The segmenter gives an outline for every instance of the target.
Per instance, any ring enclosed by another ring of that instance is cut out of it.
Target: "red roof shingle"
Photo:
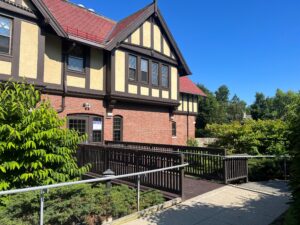
[[[197,87],[197,85],[190,80],[187,76],[183,76],[185,77],[180,77],[180,92],[183,93],[191,94],[206,97],[206,95],[201,89]]]
[[[83,8],[71,3],[64,0],[43,0],[44,3],[63,29],[68,35],[72,35],[84,39],[102,44],[105,40],[108,35],[112,30],[115,26],[116,22],[104,17],[91,12],[87,9]]]
[[[111,40],[121,32],[129,26],[137,19],[148,9],[150,5],[146,7],[129,16],[125,18],[119,22],[117,24],[114,29],[110,35],[109,40]]]

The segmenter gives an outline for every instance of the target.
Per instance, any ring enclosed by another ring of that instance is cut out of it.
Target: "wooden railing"
[[[184,163],[184,158],[183,154],[168,152],[149,151],[149,150],[135,148],[135,149],[124,147],[126,146],[84,145],[80,145],[77,155],[79,165],[91,164],[91,172],[97,174],[103,174],[104,170],[110,169],[115,172],[116,175],[120,175],[156,169],[180,165]],[[183,169],[173,169],[175,170],[163,171],[146,175],[141,177],[141,185],[180,195],[182,196],[184,171]],[[135,182],[134,178],[126,178],[126,181]]]
[[[224,176],[224,183],[226,184],[230,182],[242,179],[245,179],[246,182],[248,182],[248,158],[244,157],[240,157],[228,156],[230,157],[225,157],[223,158]]]
[[[220,148],[200,147],[183,146],[179,145],[174,145],[156,144],[148,143],[128,142],[123,142],[109,141],[105,141],[105,145],[114,146],[119,146],[142,149],[148,150],[152,150],[170,152],[191,152],[193,153],[198,152],[202,152],[219,155],[226,155],[226,153],[225,149]]]
[[[109,146],[127,147],[128,148],[149,150],[155,152],[174,152],[181,153],[185,155],[185,162],[190,163],[185,169],[185,174],[189,175],[196,176],[206,179],[212,179],[222,181],[224,180],[224,174],[223,170],[224,170],[223,158],[226,154],[225,149],[217,148],[190,147],[190,146],[167,145],[159,144],[142,143],[130,142],[120,142],[106,141],[105,144]]]

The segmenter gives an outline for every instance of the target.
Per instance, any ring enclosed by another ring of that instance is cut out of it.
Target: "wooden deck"
[[[186,200],[200,195],[219,188],[224,186],[226,185],[210,181],[197,178],[190,177],[186,177],[184,178],[183,187],[183,200]]]

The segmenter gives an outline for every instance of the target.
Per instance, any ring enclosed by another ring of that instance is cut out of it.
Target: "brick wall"
[[[114,116],[118,115],[123,117],[123,140],[125,141],[149,143],[168,144],[185,145],[187,138],[187,115],[174,115],[174,121],[176,121],[177,127],[177,137],[172,137],[172,125],[170,117],[169,109],[164,107],[158,107],[134,104],[124,104],[117,104],[112,111]],[[113,124],[113,120],[111,117],[107,117],[106,109],[103,100],[92,99],[71,97],[65,97],[65,104],[66,107],[63,113],[60,114],[61,118],[71,114],[91,114],[101,116],[104,118],[104,140],[112,140]],[[48,99],[56,110],[60,109],[61,105],[61,96],[51,95],[43,95],[42,99]],[[195,133],[194,116],[188,116],[189,126],[189,137],[194,137]],[[88,111],[83,107],[84,103],[89,103],[91,107]]]
[[[195,138],[195,116],[187,115],[174,115],[174,121],[176,122],[177,128],[177,136],[172,138],[172,144],[175,145],[186,145],[188,138]],[[187,122],[188,120],[188,124],[187,126]]]

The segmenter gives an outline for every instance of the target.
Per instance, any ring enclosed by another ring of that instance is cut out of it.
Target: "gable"
[[[157,21],[152,17],[147,20],[139,27],[128,36],[124,41],[124,43],[150,49],[155,51],[168,57],[175,59],[175,58],[174,54],[172,49],[171,51],[170,43],[165,33],[160,25],[158,21]]]

